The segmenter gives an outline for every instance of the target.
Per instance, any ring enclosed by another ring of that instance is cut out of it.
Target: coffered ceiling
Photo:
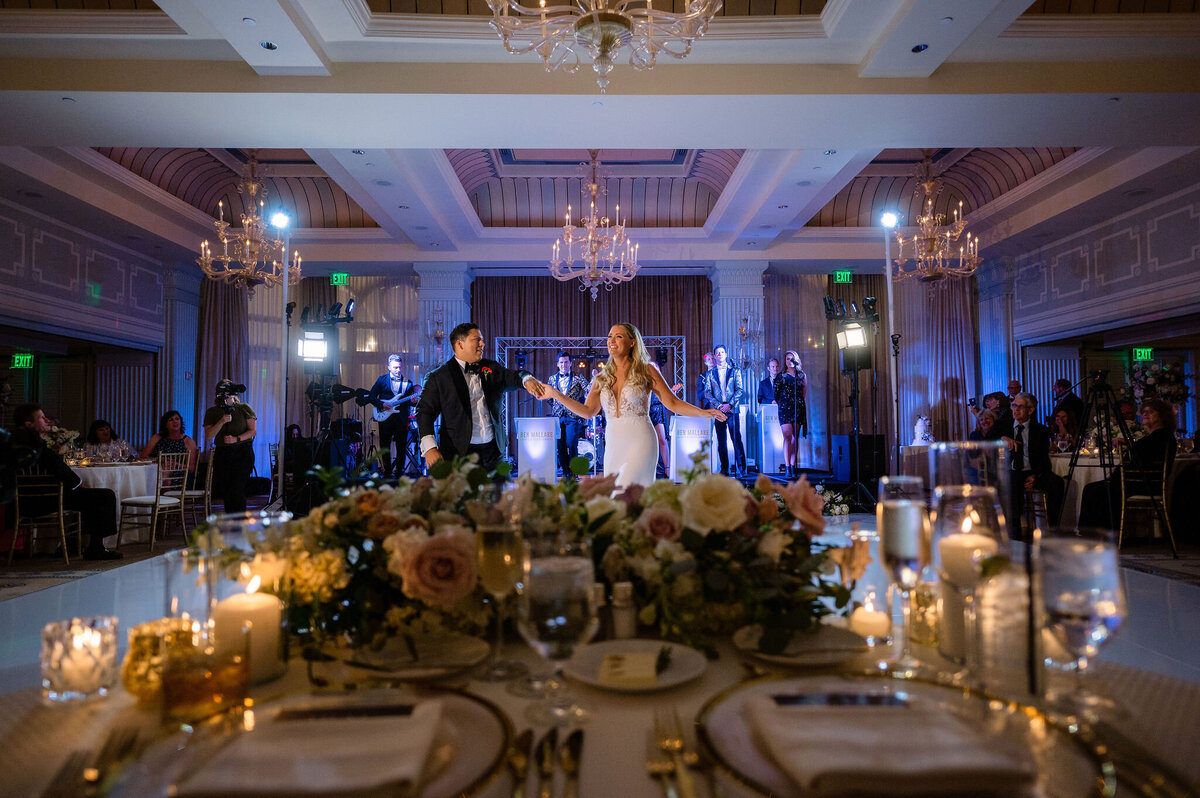
[[[135,0],[75,3],[0,0],[0,198],[58,218],[164,261],[190,261],[221,201],[237,208],[236,179],[253,151],[267,174],[271,201],[291,211],[308,269],[381,273],[425,261],[451,260],[498,271],[540,269],[569,203],[575,218],[587,202],[584,162],[595,148],[601,161],[601,212],[629,221],[648,270],[697,272],[721,261],[769,260],[775,269],[824,271],[833,264],[869,264],[883,256],[879,212],[893,209],[910,221],[920,212],[915,171],[927,151],[941,180],[938,209],[962,207],[987,256],[1027,251],[1200,181],[1200,14],[1193,0],[1042,0],[731,0],[686,60],[639,73],[619,63],[607,94],[599,94],[589,71],[548,74],[534,58],[508,56],[488,25],[484,0]]]

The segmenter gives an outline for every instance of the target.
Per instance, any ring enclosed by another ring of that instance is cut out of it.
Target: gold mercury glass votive
[[[129,646],[122,666],[121,679],[126,691],[137,697],[139,706],[145,707],[157,704],[162,698],[162,669],[165,652],[172,647],[190,648],[192,644],[192,621],[187,618],[167,617],[134,626],[128,633]]]
[[[165,649],[162,674],[163,717],[166,722],[194,723],[243,705],[248,694],[249,676],[248,642],[250,629],[248,625],[219,636],[193,621],[193,634],[185,641]]]

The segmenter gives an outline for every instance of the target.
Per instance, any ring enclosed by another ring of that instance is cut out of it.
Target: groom
[[[488,470],[494,468],[507,446],[507,433],[499,418],[500,403],[503,393],[523,386],[536,398],[541,398],[541,391],[535,378],[527,372],[507,369],[495,361],[483,358],[484,340],[478,325],[463,322],[450,332],[450,342],[455,356],[429,375],[416,410],[421,451],[428,467],[444,458],[477,454],[481,466]],[[435,439],[434,424],[441,417],[440,431]]]

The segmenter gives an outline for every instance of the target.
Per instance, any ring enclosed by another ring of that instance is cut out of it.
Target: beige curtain
[[[215,385],[221,378],[228,378],[237,383],[248,384],[250,354],[248,301],[245,289],[207,279],[201,284],[200,311],[196,381],[196,411],[197,427],[194,436],[199,444],[203,436],[202,422],[204,412],[213,402]]]

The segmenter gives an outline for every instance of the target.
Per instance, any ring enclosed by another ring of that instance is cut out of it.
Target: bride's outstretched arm
[[[548,398],[558,402],[575,414],[586,419],[594,418],[600,411],[600,402],[598,386],[594,382],[592,388],[587,397],[585,403],[581,403],[565,395],[549,384],[542,384],[544,388],[543,398]]]
[[[716,408],[708,409],[702,409],[680,399],[671,391],[660,372],[656,369],[651,368],[652,388],[664,406],[674,413],[680,415],[698,417],[710,417],[720,421],[726,421],[726,415]]]

